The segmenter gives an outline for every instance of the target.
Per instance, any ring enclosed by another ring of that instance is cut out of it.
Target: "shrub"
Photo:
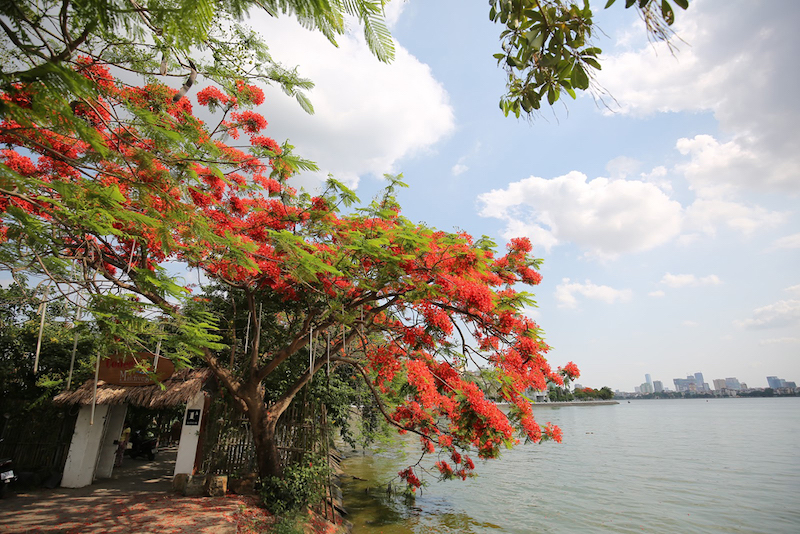
[[[282,514],[299,510],[309,505],[315,504],[322,499],[325,494],[330,469],[324,458],[312,457],[286,468],[283,478],[273,477],[262,480],[261,496],[266,507],[274,514]]]

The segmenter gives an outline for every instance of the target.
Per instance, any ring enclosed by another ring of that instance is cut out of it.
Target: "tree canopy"
[[[31,275],[51,286],[51,294],[85,310],[102,337],[104,353],[134,354],[161,342],[162,354],[184,365],[197,358],[210,368],[252,425],[261,475],[281,475],[274,434],[277,420],[297,393],[323,368],[348,369],[366,384],[383,416],[401,431],[418,433],[425,454],[438,450],[450,456],[436,465],[441,478],[466,477],[474,466],[468,454],[489,458],[519,439],[560,439],[560,429],[536,422],[524,392],[578,377],[572,362],[553,370],[544,357],[548,350],[537,324],[523,313],[534,301],[521,287],[539,283],[538,264],[527,239],[513,239],[502,253],[490,239],[433,229],[402,217],[394,192],[404,185],[400,176],[388,176],[385,193],[363,207],[353,192],[331,177],[325,191],[315,196],[294,190],[289,179],[298,171],[316,168],[264,132],[268,121],[253,109],[265,101],[259,82],[276,83],[312,110],[302,93],[311,83],[273,61],[260,37],[240,23],[250,8],[289,14],[333,39],[344,31],[344,14],[357,16],[378,59],[391,60],[393,47],[380,13],[385,1],[161,1],[51,1],[0,3],[0,25],[4,47],[0,77],[0,210],[0,265],[16,277]],[[574,88],[585,89],[578,67],[596,58],[584,45],[591,23],[585,10],[569,2],[492,2],[492,16],[513,30],[501,38],[512,77],[505,112],[529,111],[524,99]],[[177,265],[197,270],[220,287],[220,296],[246,315],[253,333],[245,336],[235,322],[224,325],[224,307],[209,308],[175,272]],[[511,411],[503,413],[463,371],[474,365],[485,366]],[[412,466],[400,474],[412,488],[421,482]],[[185,82],[178,90],[165,82],[172,77]],[[282,384],[278,391],[266,391],[266,381]],[[207,122],[195,115],[196,105],[211,119]],[[642,0],[638,8],[653,11],[651,3]],[[530,43],[524,35],[538,30]]]
[[[535,284],[541,279],[527,239],[512,240],[506,255],[498,256],[491,240],[435,230],[403,219],[393,193],[402,183],[398,177],[389,177],[386,192],[367,206],[343,215],[337,208],[355,203],[355,194],[331,178],[321,196],[300,195],[287,183],[295,169],[308,165],[291,155],[290,147],[261,134],[267,120],[246,108],[262,103],[262,90],[241,80],[230,93],[210,85],[197,93],[197,103],[216,112],[217,122],[209,126],[194,116],[189,98],[156,82],[142,88],[120,85],[106,67],[86,58],[78,66],[80,74],[98,86],[100,96],[89,105],[74,107],[74,120],[22,125],[7,119],[1,125],[4,164],[14,176],[16,188],[3,196],[4,234],[0,258],[11,270],[44,273],[66,297],[80,295],[114,351],[133,354],[161,337],[163,354],[178,358],[196,354],[209,366],[252,424],[262,476],[281,474],[274,434],[277,420],[303,386],[327,363],[352,366],[374,389],[376,402],[384,402],[380,392],[397,396],[397,405],[380,407],[386,417],[401,430],[417,432],[429,453],[436,443],[460,459],[459,450],[475,450],[482,457],[495,457],[501,447],[513,444],[515,426],[530,440],[559,436],[557,428],[537,425],[524,392],[578,373],[571,364],[558,374],[543,358],[548,346],[540,339],[538,326],[521,313],[531,296],[514,288],[518,283]],[[167,261],[180,261],[244,295],[253,333],[249,344],[231,343],[225,359],[214,326],[219,320],[202,307],[185,305],[188,290],[176,284],[163,267]],[[510,419],[485,398],[478,385],[461,377],[465,366],[478,359],[492,367],[503,398],[513,405]],[[37,100],[37,84],[17,86],[4,97],[22,110]],[[274,373],[285,373],[285,388],[267,404],[264,380]],[[313,349],[315,335],[325,335],[325,355]],[[467,473],[441,464],[442,477]],[[419,479],[410,471],[403,476],[413,487]],[[261,346],[263,324],[271,327]],[[81,141],[90,130],[94,143]],[[241,140],[237,148],[224,139]]]

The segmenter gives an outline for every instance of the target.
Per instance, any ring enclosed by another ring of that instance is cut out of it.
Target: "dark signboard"
[[[201,410],[199,409],[189,409],[187,411],[185,425],[190,426],[195,426],[199,425],[200,420]]]

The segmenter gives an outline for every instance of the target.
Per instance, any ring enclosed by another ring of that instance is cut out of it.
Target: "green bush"
[[[299,512],[296,512],[284,517],[277,523],[272,526],[270,532],[272,534],[304,534],[303,524],[299,515]]]
[[[325,459],[314,457],[286,468],[283,478],[271,477],[262,481],[261,496],[265,505],[272,513],[280,515],[289,512],[297,511],[320,501],[325,494],[330,469]]]

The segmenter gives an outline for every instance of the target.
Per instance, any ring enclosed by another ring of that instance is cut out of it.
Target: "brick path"
[[[27,492],[20,491],[0,502],[0,533],[52,532],[69,533],[178,533],[237,534],[237,526],[247,516],[252,516],[254,508],[252,499],[235,496],[212,498],[187,498],[171,492],[172,471],[174,467],[175,451],[161,451],[155,462],[126,459],[122,468],[115,468],[113,478],[99,481],[89,487],[76,489],[59,488],[51,490],[43,489]],[[240,513],[246,506],[248,513]]]

